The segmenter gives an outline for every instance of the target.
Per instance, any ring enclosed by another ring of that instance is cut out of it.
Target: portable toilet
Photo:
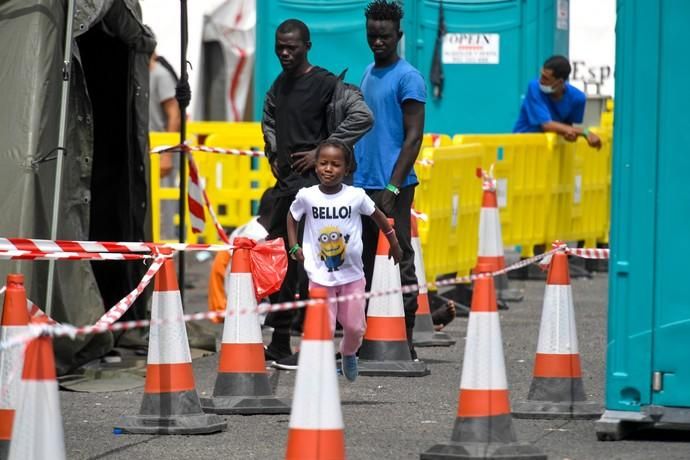
[[[687,189],[687,173],[690,169],[690,114],[687,109],[690,98],[690,87],[682,76],[690,74],[690,60],[681,57],[687,55],[687,42],[677,38],[685,36],[690,19],[690,2],[675,0],[618,0],[616,67],[616,90],[612,192],[611,246],[606,387],[606,411],[595,426],[599,440],[618,440],[637,429],[661,424],[687,427],[690,423],[690,302],[685,262],[690,249],[690,202]]]
[[[416,0],[404,0],[403,32],[400,53],[421,72],[427,82],[428,100],[426,111],[425,131],[450,134],[470,133],[510,132],[518,115],[522,97],[530,80],[537,77],[543,60],[554,54],[568,55],[569,17],[569,0]],[[309,25],[313,45],[309,58],[312,63],[326,68],[337,75],[347,68],[347,81],[359,85],[364,69],[374,60],[366,42],[364,10],[369,0],[257,0],[257,42],[255,96],[255,114],[260,117],[265,94],[281,69],[274,52],[274,35],[277,27],[284,19],[297,18]],[[439,21],[439,9],[442,3],[447,31],[442,46],[442,58],[445,81],[442,97],[435,100],[429,80]]]

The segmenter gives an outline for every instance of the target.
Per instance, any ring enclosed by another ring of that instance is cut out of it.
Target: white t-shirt
[[[303,241],[304,267],[311,281],[326,286],[339,286],[364,278],[362,258],[362,228],[361,215],[371,216],[375,210],[374,202],[367,196],[363,189],[343,184],[341,190],[335,194],[326,194],[320,191],[318,185],[300,189],[289,210],[296,221],[306,218]]]

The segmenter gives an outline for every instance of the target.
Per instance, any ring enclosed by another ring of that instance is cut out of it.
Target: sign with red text
[[[493,33],[481,34],[483,33],[448,33],[444,36],[442,52],[442,60],[444,64],[499,64],[500,60],[500,35]]]

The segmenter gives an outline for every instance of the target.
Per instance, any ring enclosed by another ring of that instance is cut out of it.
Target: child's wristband
[[[386,237],[394,233],[394,228],[390,227],[392,228],[388,231],[383,233]]]
[[[582,136],[586,138],[588,138],[588,137],[590,133],[590,132],[589,128],[585,128],[583,131]]]
[[[293,255],[294,254],[301,248],[299,244],[297,243],[289,249],[289,255]]]

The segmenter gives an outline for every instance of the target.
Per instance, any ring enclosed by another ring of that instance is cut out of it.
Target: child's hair
[[[319,144],[316,150],[315,159],[318,161],[319,156],[322,149],[326,147],[332,147],[337,149],[341,151],[343,155],[346,165],[346,169],[348,174],[352,174],[356,169],[356,164],[353,151],[348,145],[342,142],[335,140],[326,140]]]

